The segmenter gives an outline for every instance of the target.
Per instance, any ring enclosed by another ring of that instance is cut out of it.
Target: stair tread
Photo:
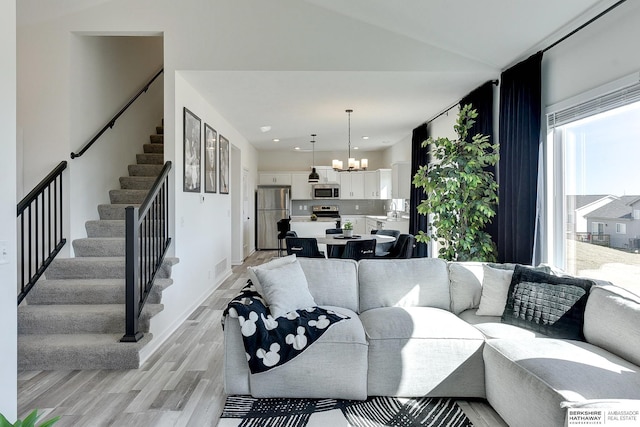
[[[77,333],[75,334],[46,334],[18,335],[18,370],[68,370],[91,369],[138,369],[140,365],[140,350],[151,341],[154,335],[146,332],[140,341],[132,343],[119,342],[123,334],[99,334]]]

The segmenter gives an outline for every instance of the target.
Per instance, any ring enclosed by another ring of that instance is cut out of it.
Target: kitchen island
[[[315,221],[313,221],[307,216],[292,216],[291,218],[290,227],[291,231],[295,231],[299,237],[315,237],[325,235],[326,229],[336,228],[336,219],[332,218],[319,218]]]

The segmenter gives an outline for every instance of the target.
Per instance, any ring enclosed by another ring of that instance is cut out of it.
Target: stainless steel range
[[[340,228],[340,215],[338,206],[334,205],[316,205],[312,207],[312,213],[318,217],[317,221],[324,222],[333,222],[336,224],[336,228]]]

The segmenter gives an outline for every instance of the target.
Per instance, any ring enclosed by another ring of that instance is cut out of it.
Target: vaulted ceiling
[[[353,109],[351,139],[362,151],[383,149],[409,136],[413,128],[454,104],[469,92],[488,80],[498,79],[501,71],[547,45],[610,5],[611,1],[581,0],[484,0],[407,0],[399,1],[377,0],[305,0],[306,6],[298,9],[298,19],[308,23],[309,30],[324,34],[323,46],[309,45],[311,57],[277,63],[280,53],[275,48],[273,70],[247,70],[237,69],[187,73],[188,80],[209,98],[219,111],[259,150],[289,150],[296,146],[309,149],[310,134],[317,133],[316,151],[344,150],[347,139],[347,108]],[[293,27],[289,37],[304,40],[297,27]],[[272,129],[266,133],[259,129],[267,125]]]
[[[193,64],[189,69],[179,71],[248,141],[260,150],[289,150],[296,146],[310,148],[310,134],[317,134],[316,151],[344,150],[347,138],[347,108],[353,109],[351,140],[364,151],[383,149],[409,136],[412,129],[454,104],[469,92],[488,80],[498,79],[501,71],[551,43],[613,4],[615,0],[305,0],[238,0],[234,1],[190,0],[190,8],[215,17],[210,23],[215,32],[203,30],[202,22],[191,23],[185,16],[168,17],[167,25],[192,25],[191,33],[210,37],[191,52],[179,52],[194,57],[183,62]],[[37,0],[20,0],[18,20],[34,22],[51,15],[60,16],[119,0],[57,0],[53,2]],[[157,2],[166,8],[177,7],[167,0]],[[141,0],[137,8],[155,2]]]

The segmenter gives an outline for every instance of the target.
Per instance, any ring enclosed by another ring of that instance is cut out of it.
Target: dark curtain
[[[494,111],[493,107],[494,101],[494,81],[488,81],[461,99],[460,104],[461,107],[465,105],[470,104],[477,110],[478,114],[476,121],[470,130],[469,134],[469,138],[477,134],[481,134],[488,135],[492,144],[495,140],[494,131]],[[485,231],[491,235],[493,241],[497,244],[498,229],[497,224],[497,216],[494,216],[491,222],[485,226]],[[496,166],[490,166],[485,169],[492,172],[497,180]]]
[[[499,128],[500,150],[499,173],[498,178],[499,188],[498,227],[498,261],[528,264],[532,262],[534,243],[537,187],[538,157],[540,142],[541,110],[541,71],[542,51],[525,60],[501,74]]]
[[[428,164],[430,157],[428,150],[421,146],[422,142],[428,139],[428,125],[425,123],[413,130],[412,141],[411,169],[412,173],[412,179],[420,166]],[[409,233],[415,235],[421,230],[426,232],[428,223],[426,216],[418,214],[417,207],[425,197],[425,195],[422,188],[415,188],[412,184],[411,189],[410,208]],[[428,246],[424,243],[416,243],[413,257],[428,257]]]

